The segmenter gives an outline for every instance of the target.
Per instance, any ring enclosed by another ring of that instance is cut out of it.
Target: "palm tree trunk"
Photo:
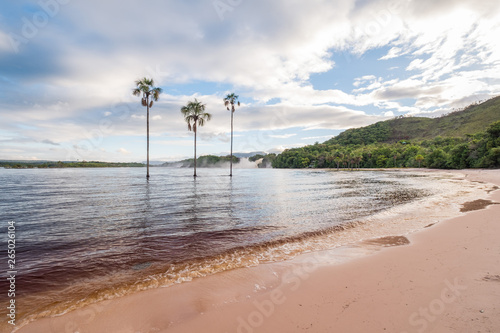
[[[150,176],[149,171],[149,98],[147,101],[147,173],[146,177],[148,180]]]
[[[196,127],[194,127],[194,135],[195,133],[194,138],[194,177],[197,177],[196,170],[197,161],[196,160],[196,146],[197,136]]]
[[[233,110],[231,110],[231,149],[230,156],[231,154],[230,161],[230,177],[232,177],[232,173],[233,155]]]

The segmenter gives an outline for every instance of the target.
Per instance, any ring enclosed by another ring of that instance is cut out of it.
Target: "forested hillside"
[[[500,168],[500,96],[480,104],[470,106],[463,110],[436,119],[426,118],[401,118],[377,123],[366,127],[348,130],[322,144],[318,144],[286,150],[276,157],[272,165],[276,168],[377,168],[410,167],[449,168],[459,169],[464,168]]]
[[[463,110],[454,112],[445,116],[439,118],[409,117],[398,118],[381,122],[365,127],[346,130],[337,136],[325,142],[325,144],[341,144],[345,145],[354,144],[368,144],[378,142],[385,142],[389,143],[404,140],[417,140],[432,139],[438,136],[445,137],[462,137],[484,131],[493,122],[500,120],[500,96],[499,96],[477,105],[471,105]]]

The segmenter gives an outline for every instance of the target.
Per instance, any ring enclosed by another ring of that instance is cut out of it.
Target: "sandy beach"
[[[332,250],[302,255],[294,260],[229,271],[166,288],[154,289],[99,303],[57,317],[40,319],[19,329],[19,333],[59,332],[88,333],[110,332],[131,333],[168,332],[370,332],[500,332],[500,204],[500,190],[490,192],[488,200],[464,206],[465,213],[459,217],[437,223],[419,232],[369,241]],[[493,183],[500,187],[500,170],[460,170],[455,173],[464,174],[469,181]]]

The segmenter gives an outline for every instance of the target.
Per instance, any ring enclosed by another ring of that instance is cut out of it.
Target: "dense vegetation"
[[[272,153],[268,154],[264,154],[266,155],[261,154],[257,154],[248,158],[250,162],[255,162],[261,159],[263,160],[258,164],[259,169],[260,168],[268,168],[272,167],[272,163],[276,158],[276,154]]]
[[[462,137],[446,137],[438,136],[432,139],[421,139],[401,140],[391,143],[385,142],[391,130],[386,121],[358,130],[352,130],[346,135],[337,137],[322,144],[317,143],[313,145],[286,150],[276,157],[271,166],[278,168],[374,168],[411,167],[447,168],[452,169],[475,168],[500,168],[500,121],[496,121],[488,126],[486,130],[472,135],[468,134]],[[498,116],[500,112],[497,108]]]
[[[230,155],[225,156],[205,155],[197,158],[196,162],[198,167],[219,167],[226,164],[230,162],[231,158]],[[175,162],[166,162],[160,166],[167,167],[171,167],[194,168],[194,159],[193,158]],[[240,159],[233,155],[233,163],[239,163]]]
[[[337,136],[325,142],[325,144],[330,144],[353,145],[362,144],[366,145],[378,142],[393,143],[403,140],[411,140],[416,141],[431,140],[438,136],[445,137],[463,137],[472,135],[476,133],[484,131],[488,125],[496,121],[500,120],[500,96],[479,104],[473,104],[466,108],[435,119],[422,117],[399,117],[391,120],[380,122],[366,127],[346,130]]]
[[[66,162],[42,161],[44,162],[36,161],[0,161],[0,167],[9,168],[84,168],[107,167],[144,167],[145,165],[141,163],[114,163],[94,161],[70,162]]]

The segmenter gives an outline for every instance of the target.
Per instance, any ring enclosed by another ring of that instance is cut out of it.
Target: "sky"
[[[228,154],[230,149],[230,115],[222,100],[229,92],[237,94],[241,103],[234,115],[234,152],[279,152],[285,149],[325,141],[349,128],[363,126],[400,116],[436,116],[500,94],[500,2],[496,0],[228,0],[146,0],[85,0],[18,0],[0,2],[0,160],[91,160],[133,162],[146,161],[146,109],[132,93],[136,79],[150,77],[164,90],[150,112],[150,160],[155,161],[173,161],[193,157],[193,137],[179,109],[195,98],[205,104],[213,119],[198,129],[198,154]]]

